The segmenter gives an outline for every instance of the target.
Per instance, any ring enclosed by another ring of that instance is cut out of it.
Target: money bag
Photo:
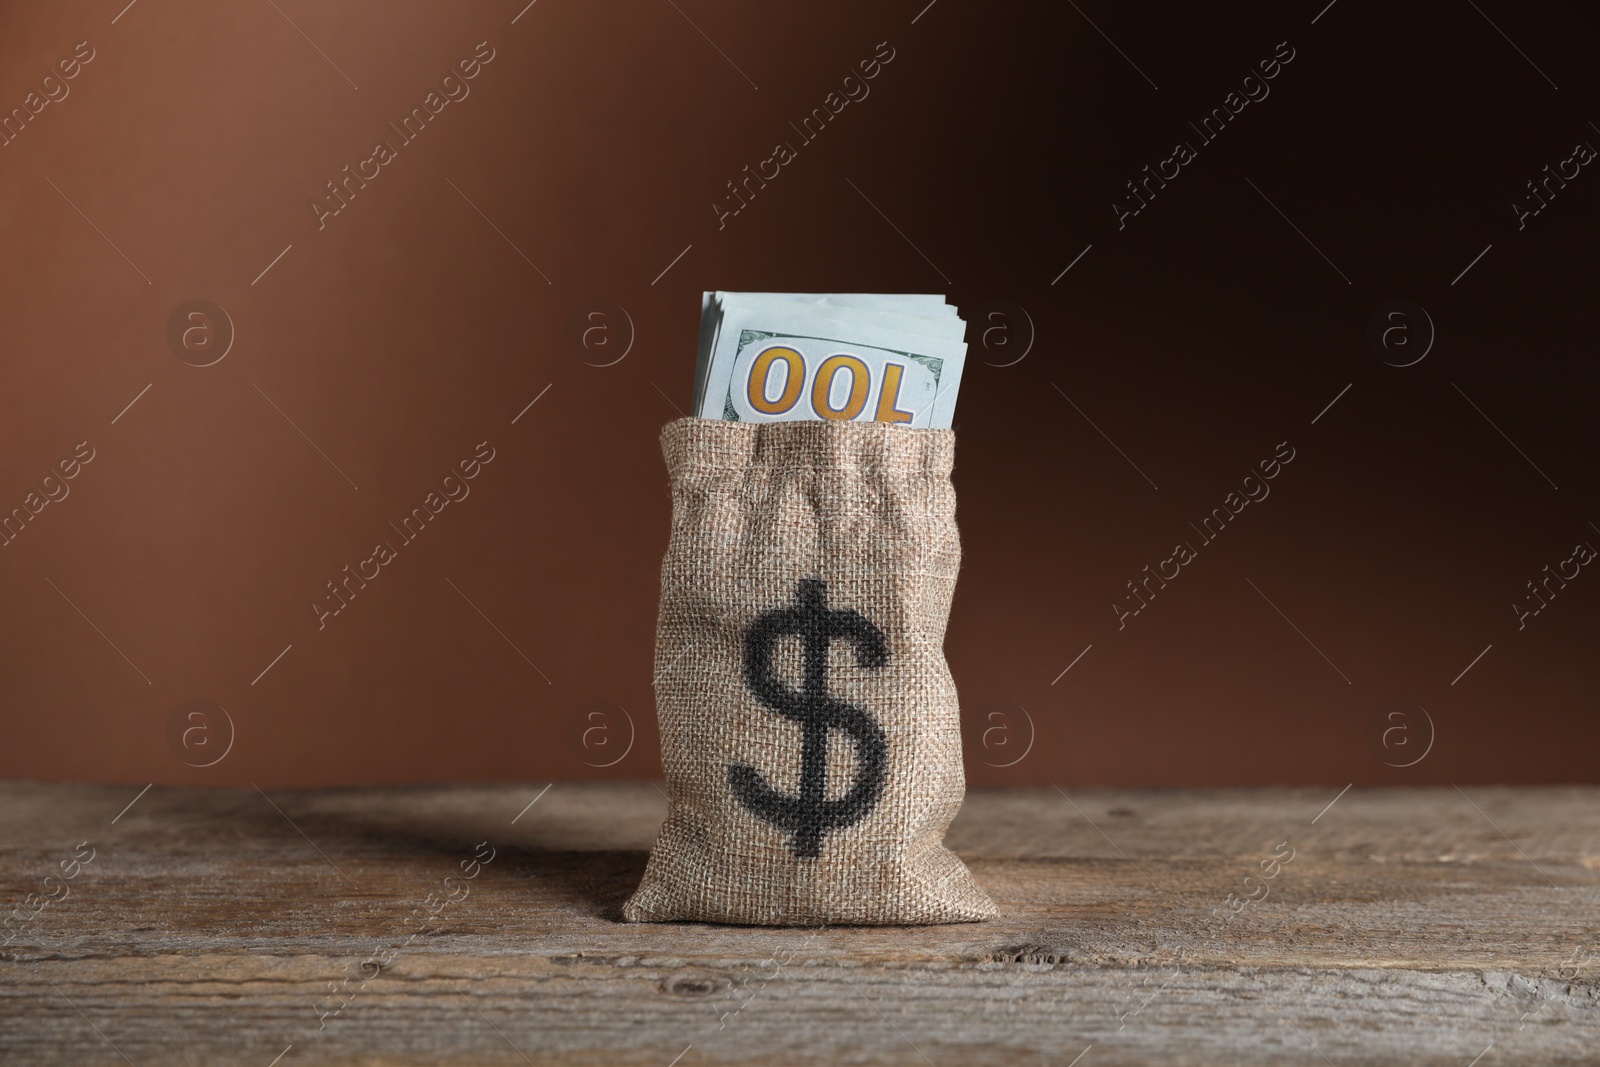
[[[991,919],[997,908],[942,839],[965,794],[957,696],[942,648],[960,557],[952,483],[954,431],[838,421],[753,423],[687,418],[666,425],[661,437],[672,488],[672,529],[663,565],[654,682],[670,806],[639,887],[622,912],[626,921],[697,921],[775,925],[944,923]]]

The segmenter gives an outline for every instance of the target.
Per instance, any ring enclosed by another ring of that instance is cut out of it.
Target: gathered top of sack
[[[846,423],[819,421],[766,424],[745,423],[689,417],[675,420],[662,429],[661,442],[669,474],[676,484],[681,477],[727,469],[745,475],[753,469],[782,469],[842,472],[869,471],[873,469],[948,477],[954,465],[955,432],[948,429],[913,429],[878,423]],[[764,425],[775,429],[757,431]]]

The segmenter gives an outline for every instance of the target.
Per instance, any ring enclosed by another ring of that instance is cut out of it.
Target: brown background
[[[958,409],[958,488],[966,557],[948,637],[975,784],[1399,783],[1596,781],[1595,640],[1600,578],[1585,571],[1520,632],[1510,604],[1580,540],[1597,544],[1593,258],[1600,180],[1588,167],[1519,232],[1510,202],[1579,140],[1598,145],[1592,18],[1572,7],[1324,1],[1150,10],[1149,5],[740,4],[710,0],[437,4],[100,1],[0,10],[0,108],[12,109],[82,40],[96,56],[0,155],[3,327],[0,499],[13,508],[82,440],[96,456],[0,555],[0,776],[261,785],[658,775],[650,682],[657,579],[670,505],[656,433],[688,403],[701,289],[946,292],[969,316],[993,300],[1021,306],[974,348]],[[1283,440],[1297,457],[1229,529],[1120,632],[1111,604]],[[719,231],[711,203],[884,40],[895,57],[797,160]],[[322,631],[310,604],[485,439],[497,458]],[[1296,58],[1122,230],[1110,203],[1283,40]],[[308,202],[486,40],[495,59],[320,231]],[[1416,366],[1386,366],[1365,339],[1374,309],[1401,297],[1427,308],[1438,340]],[[236,336],[220,363],[191,367],[167,345],[168,316],[196,297],[224,307]],[[621,362],[629,325],[613,311],[606,351],[576,345],[571,323],[595,301],[624,308],[634,340]],[[234,736],[223,760],[229,726],[213,711],[185,746],[168,742],[175,709],[196,699],[224,708]]]

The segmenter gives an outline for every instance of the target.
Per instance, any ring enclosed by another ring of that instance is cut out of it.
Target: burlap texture
[[[826,421],[756,424],[687,418],[666,425],[661,436],[674,498],[671,537],[663,568],[656,651],[656,696],[670,807],[638,890],[623,910],[627,921],[691,920],[769,925],[938,923],[982,920],[997,915],[995,905],[941,840],[965,793],[957,697],[942,647],[960,556],[952,483],[954,431]]]

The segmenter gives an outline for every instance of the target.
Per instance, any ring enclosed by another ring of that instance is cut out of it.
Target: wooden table
[[[948,839],[998,900],[1004,918],[987,924],[910,928],[763,929],[619,923],[619,906],[636,884],[666,803],[651,783],[280,791],[157,788],[117,787],[0,783],[0,884],[15,936],[0,967],[0,1057],[24,1064],[633,1064],[688,1067],[703,1063],[1334,1064],[1600,1064],[1600,788],[1365,790],[1320,789],[1228,791],[974,791]]]

